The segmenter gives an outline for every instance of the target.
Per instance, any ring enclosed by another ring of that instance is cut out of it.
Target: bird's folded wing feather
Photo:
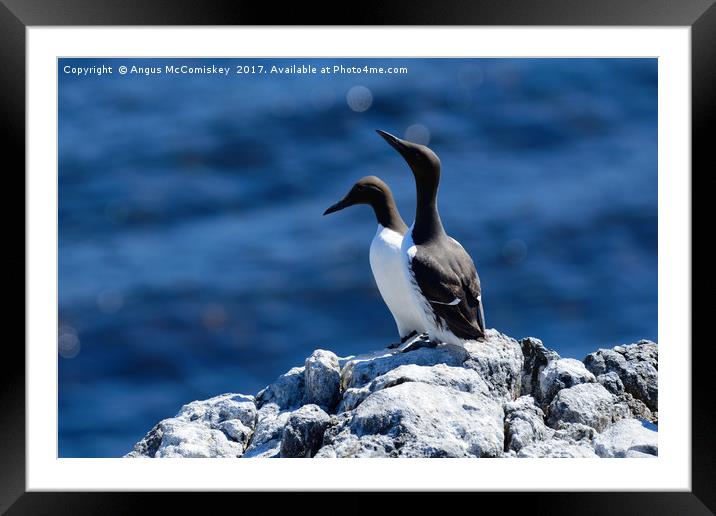
[[[418,286],[436,314],[445,321],[448,327],[456,336],[466,339],[473,339],[483,337],[485,332],[485,326],[479,278],[472,260],[458,243],[454,251],[441,261],[429,254],[418,252],[411,261],[411,268]]]

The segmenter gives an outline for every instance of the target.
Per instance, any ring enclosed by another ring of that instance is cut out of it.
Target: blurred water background
[[[174,415],[183,403],[227,392],[254,393],[319,347],[349,356],[395,341],[395,326],[375,287],[368,263],[368,246],[377,226],[368,207],[355,207],[325,218],[320,214],[364,175],[377,174],[390,184],[408,225],[414,214],[414,181],[405,163],[374,131],[377,127],[431,146],[442,159],[443,173],[439,201],[445,228],[472,254],[481,277],[487,324],[515,337],[536,336],[564,356],[580,358],[592,350],[647,338],[657,340],[657,61],[653,59],[499,59],[181,60],[182,64],[231,66],[230,77],[183,75],[111,75],[79,77],[62,73],[63,66],[178,64],[178,60],[59,60],[59,456],[122,456],[157,420]],[[235,75],[235,65],[293,65],[408,66],[406,75]]]

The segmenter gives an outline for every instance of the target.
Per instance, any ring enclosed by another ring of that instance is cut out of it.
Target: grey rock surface
[[[658,347],[649,341],[597,351],[587,356],[584,362],[560,357],[533,337],[518,341],[491,329],[483,341],[467,341],[464,347],[444,346],[419,348],[402,353],[387,349],[341,359],[327,350],[315,350],[302,365],[283,374],[254,397],[237,394],[227,394],[184,405],[174,417],[158,422],[125,457],[226,457],[239,458],[298,457],[645,457],[658,455],[656,432],[645,428],[640,421],[656,422]]]
[[[579,423],[572,423],[562,422],[558,430],[554,431],[544,440],[539,440],[519,450],[517,457],[531,458],[536,457],[567,458],[595,458],[597,456],[594,450],[593,441],[596,432],[592,427]]]
[[[645,420],[654,423],[658,423],[658,412],[652,411],[640,400],[634,398],[630,393],[625,392],[617,397],[617,402],[619,406],[626,407],[627,417]]]
[[[468,355],[465,350],[446,346],[434,348],[421,348],[405,353],[397,353],[391,350],[386,350],[353,358],[345,364],[341,373],[342,379],[342,385],[344,389],[360,387],[365,385],[380,376],[402,365],[433,366],[437,364],[444,364],[450,366],[462,366]]]
[[[248,458],[271,457],[278,457],[280,453],[281,441],[283,430],[291,414],[291,410],[283,410],[275,403],[266,403],[259,409],[258,414],[256,427],[249,445],[245,451],[243,457]]]
[[[398,452],[396,448],[394,439],[387,435],[368,435],[358,436],[350,431],[351,413],[344,413],[333,418],[332,423],[324,434],[324,446],[316,453],[316,458],[357,458],[374,457],[381,458],[398,457]]]
[[[565,440],[574,443],[582,443],[586,442],[591,444],[594,438],[597,433],[594,428],[584,424],[578,423],[574,423],[562,422],[559,427],[552,436],[556,439]]]
[[[521,395],[531,395],[537,399],[540,397],[539,384],[539,376],[548,363],[554,360],[558,360],[560,357],[558,353],[545,347],[540,339],[530,337],[519,340],[523,356],[523,364],[521,378]]]
[[[300,457],[311,458],[320,449],[323,443],[323,436],[330,421],[330,416],[317,405],[309,404],[302,407],[291,414],[283,430],[280,449],[280,457]]]
[[[636,399],[641,401],[653,412],[658,411],[658,347],[654,342],[643,340],[635,344],[617,346],[611,349],[602,349],[588,355],[584,361],[587,368],[596,376],[612,372],[617,373],[626,391]]]
[[[626,458],[655,458],[655,455],[644,453],[634,450],[628,450],[624,456]]]
[[[340,399],[340,369],[338,357],[333,352],[322,350],[316,350],[312,354],[305,362],[305,403],[315,404],[326,410],[332,410]]]
[[[559,391],[583,383],[592,383],[596,382],[595,376],[589,372],[581,361],[569,358],[562,358],[549,362],[542,370],[539,376],[539,398],[543,405],[548,405]]]
[[[463,392],[480,393],[489,396],[490,390],[488,385],[476,371],[460,367],[454,367],[443,364],[437,364],[431,367],[412,364],[408,365],[402,365],[378,377],[365,386],[358,388],[350,388],[345,391],[342,402],[339,408],[339,413],[354,409],[373,392],[408,382],[418,382],[448,387]]]
[[[221,430],[213,429],[205,425],[188,423],[184,420],[173,418],[162,421],[150,431],[149,435],[130,452],[129,457],[138,457],[143,456],[157,458],[190,457],[196,458],[225,457],[239,457],[244,452],[243,444],[233,441]]]
[[[600,431],[606,428],[613,420],[613,411],[614,397],[599,383],[584,383],[559,391],[549,406],[548,413],[548,425],[553,428],[559,428],[564,423],[578,423],[586,425]]]
[[[294,367],[286,373],[282,375],[256,395],[256,403],[259,408],[268,403],[272,403],[283,409],[299,407],[303,402],[305,398],[305,367]]]
[[[195,401],[183,406],[175,417],[163,420],[152,428],[146,436],[135,445],[133,449],[126,457],[145,457],[150,458],[173,457],[238,457],[243,454],[256,425],[257,411],[253,397],[239,394],[225,394],[202,401]]]
[[[500,398],[505,401],[513,400],[520,395],[522,370],[524,360],[520,344],[514,339],[496,331],[487,329],[484,341],[466,341],[465,348],[470,354],[462,366],[475,370],[487,383],[494,397]]]
[[[618,374],[612,371],[602,374],[596,377],[597,381],[607,389],[611,393],[616,396],[618,396],[624,393],[624,386]]]
[[[657,432],[646,428],[637,419],[624,419],[615,423],[594,438],[595,452],[601,457],[639,457],[646,456],[655,458],[658,454],[658,443]]]
[[[597,382],[601,384],[611,393],[615,396],[616,401],[614,409],[615,415],[615,419],[634,418],[656,423],[658,420],[658,412],[653,412],[640,400],[635,398],[629,393],[625,391],[624,386],[618,374],[612,371],[597,376]]]
[[[543,441],[552,437],[555,432],[544,424],[544,414],[540,407],[536,405],[534,398],[531,395],[523,396],[512,402],[509,402],[504,405],[505,417],[505,450],[518,452],[523,448],[535,442]]]
[[[447,387],[419,382],[408,382],[375,392],[366,398],[355,410],[340,432],[330,440],[336,452],[369,435],[369,442],[375,443],[377,435],[384,437],[377,440],[389,454],[404,457],[496,457],[503,451],[503,412],[499,402],[482,394],[459,391]]]
[[[597,458],[598,456],[589,444],[581,443],[574,443],[567,441],[556,439],[537,442],[522,449],[518,452],[517,457],[524,458]]]

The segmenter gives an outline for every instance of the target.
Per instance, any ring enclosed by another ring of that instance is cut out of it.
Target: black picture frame
[[[24,213],[25,180],[25,78],[26,28],[34,26],[144,25],[516,25],[687,26],[691,28],[692,114],[692,193],[709,196],[707,189],[693,189],[695,177],[710,177],[716,170],[711,131],[716,113],[716,0],[570,0],[405,1],[379,2],[367,0],[354,7],[337,4],[330,6],[324,3],[284,5],[248,1],[133,0],[0,0],[0,107],[2,116],[4,177],[6,184],[5,220],[6,250],[12,249],[10,267],[18,270],[25,262],[25,228],[16,223],[19,208]],[[474,493],[469,504],[508,503],[509,508],[536,514],[712,514],[716,509],[716,448],[713,443],[714,407],[711,384],[713,357],[711,339],[699,341],[692,339],[692,488],[691,492]],[[17,339],[6,339],[0,399],[0,511],[7,514],[79,514],[144,512],[158,501],[164,512],[177,508],[190,509],[186,494],[110,493],[25,493],[25,354]],[[8,326],[24,319],[25,284],[21,302],[7,296],[6,318]],[[714,292],[712,266],[698,269],[700,286]],[[205,512],[212,505],[229,501],[233,504],[237,495],[211,495],[211,501],[200,501]],[[11,198],[23,204],[22,208],[11,207]],[[19,279],[19,274],[6,270],[7,276]],[[359,506],[360,496],[350,496],[357,502],[349,504]]]

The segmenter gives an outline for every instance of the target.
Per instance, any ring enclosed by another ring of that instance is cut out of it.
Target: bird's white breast
[[[417,252],[417,248],[412,239],[412,225],[404,237],[401,247],[401,267],[403,275],[407,284],[410,298],[419,319],[419,325],[426,331],[430,331],[435,325],[431,307],[423,295],[418,285],[411,268],[411,262]]]
[[[392,230],[379,225],[370,247],[370,264],[377,285],[383,299],[394,317],[401,338],[415,330],[419,332],[423,330],[421,326],[421,319],[416,309],[414,295],[404,271],[403,256],[401,250],[403,242],[403,236]]]

